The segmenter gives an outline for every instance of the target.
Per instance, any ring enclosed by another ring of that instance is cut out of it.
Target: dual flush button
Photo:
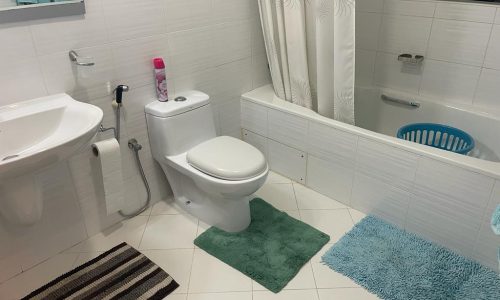
[[[178,96],[180,97],[177,97],[173,100],[176,102],[183,102],[187,100],[187,98],[182,96]]]

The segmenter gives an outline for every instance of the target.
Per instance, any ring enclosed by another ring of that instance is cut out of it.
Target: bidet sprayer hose
[[[130,214],[123,213],[122,211],[119,211],[119,214],[124,217],[129,218],[134,217],[144,212],[149,207],[151,199],[151,192],[141,161],[140,162],[139,151],[142,149],[142,145],[139,144],[136,139],[130,139],[128,142],[128,147],[134,152],[135,160],[141,175],[142,179],[143,182],[147,192],[147,198],[146,202],[141,208],[134,212]]]

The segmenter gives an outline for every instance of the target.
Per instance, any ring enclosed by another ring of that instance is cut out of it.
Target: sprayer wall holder
[[[417,65],[421,65],[424,60],[424,56],[421,55],[417,55],[413,56],[412,54],[408,54],[404,53],[406,54],[400,54],[398,57],[398,61],[402,62],[406,64]]]

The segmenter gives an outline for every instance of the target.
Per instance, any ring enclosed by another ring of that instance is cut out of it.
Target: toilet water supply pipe
[[[129,149],[133,151],[136,163],[141,175],[143,183],[145,187],[147,194],[147,198],[145,203],[142,207],[135,211],[129,214],[124,212],[120,210],[118,213],[123,217],[127,218],[131,218],[136,216],[142,213],[149,207],[151,199],[151,192],[144,170],[140,159],[139,152],[142,148],[142,147],[134,137],[128,141],[128,145]],[[122,100],[123,96],[123,92],[128,92],[130,88],[126,85],[119,85],[114,89],[115,98],[112,105],[116,107],[116,128],[104,128],[101,124],[100,131],[104,132],[108,130],[113,130],[116,139],[120,144],[120,131],[121,121],[120,123]]]

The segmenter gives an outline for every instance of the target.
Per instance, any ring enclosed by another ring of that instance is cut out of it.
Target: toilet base
[[[195,216],[205,223],[216,227],[227,232],[239,232],[245,230],[250,225],[251,221],[250,207],[249,202],[252,197],[249,196],[245,199],[220,199],[207,198],[202,203],[198,203],[198,201],[190,201],[185,197],[181,197],[176,200],[181,207],[193,216]]]

